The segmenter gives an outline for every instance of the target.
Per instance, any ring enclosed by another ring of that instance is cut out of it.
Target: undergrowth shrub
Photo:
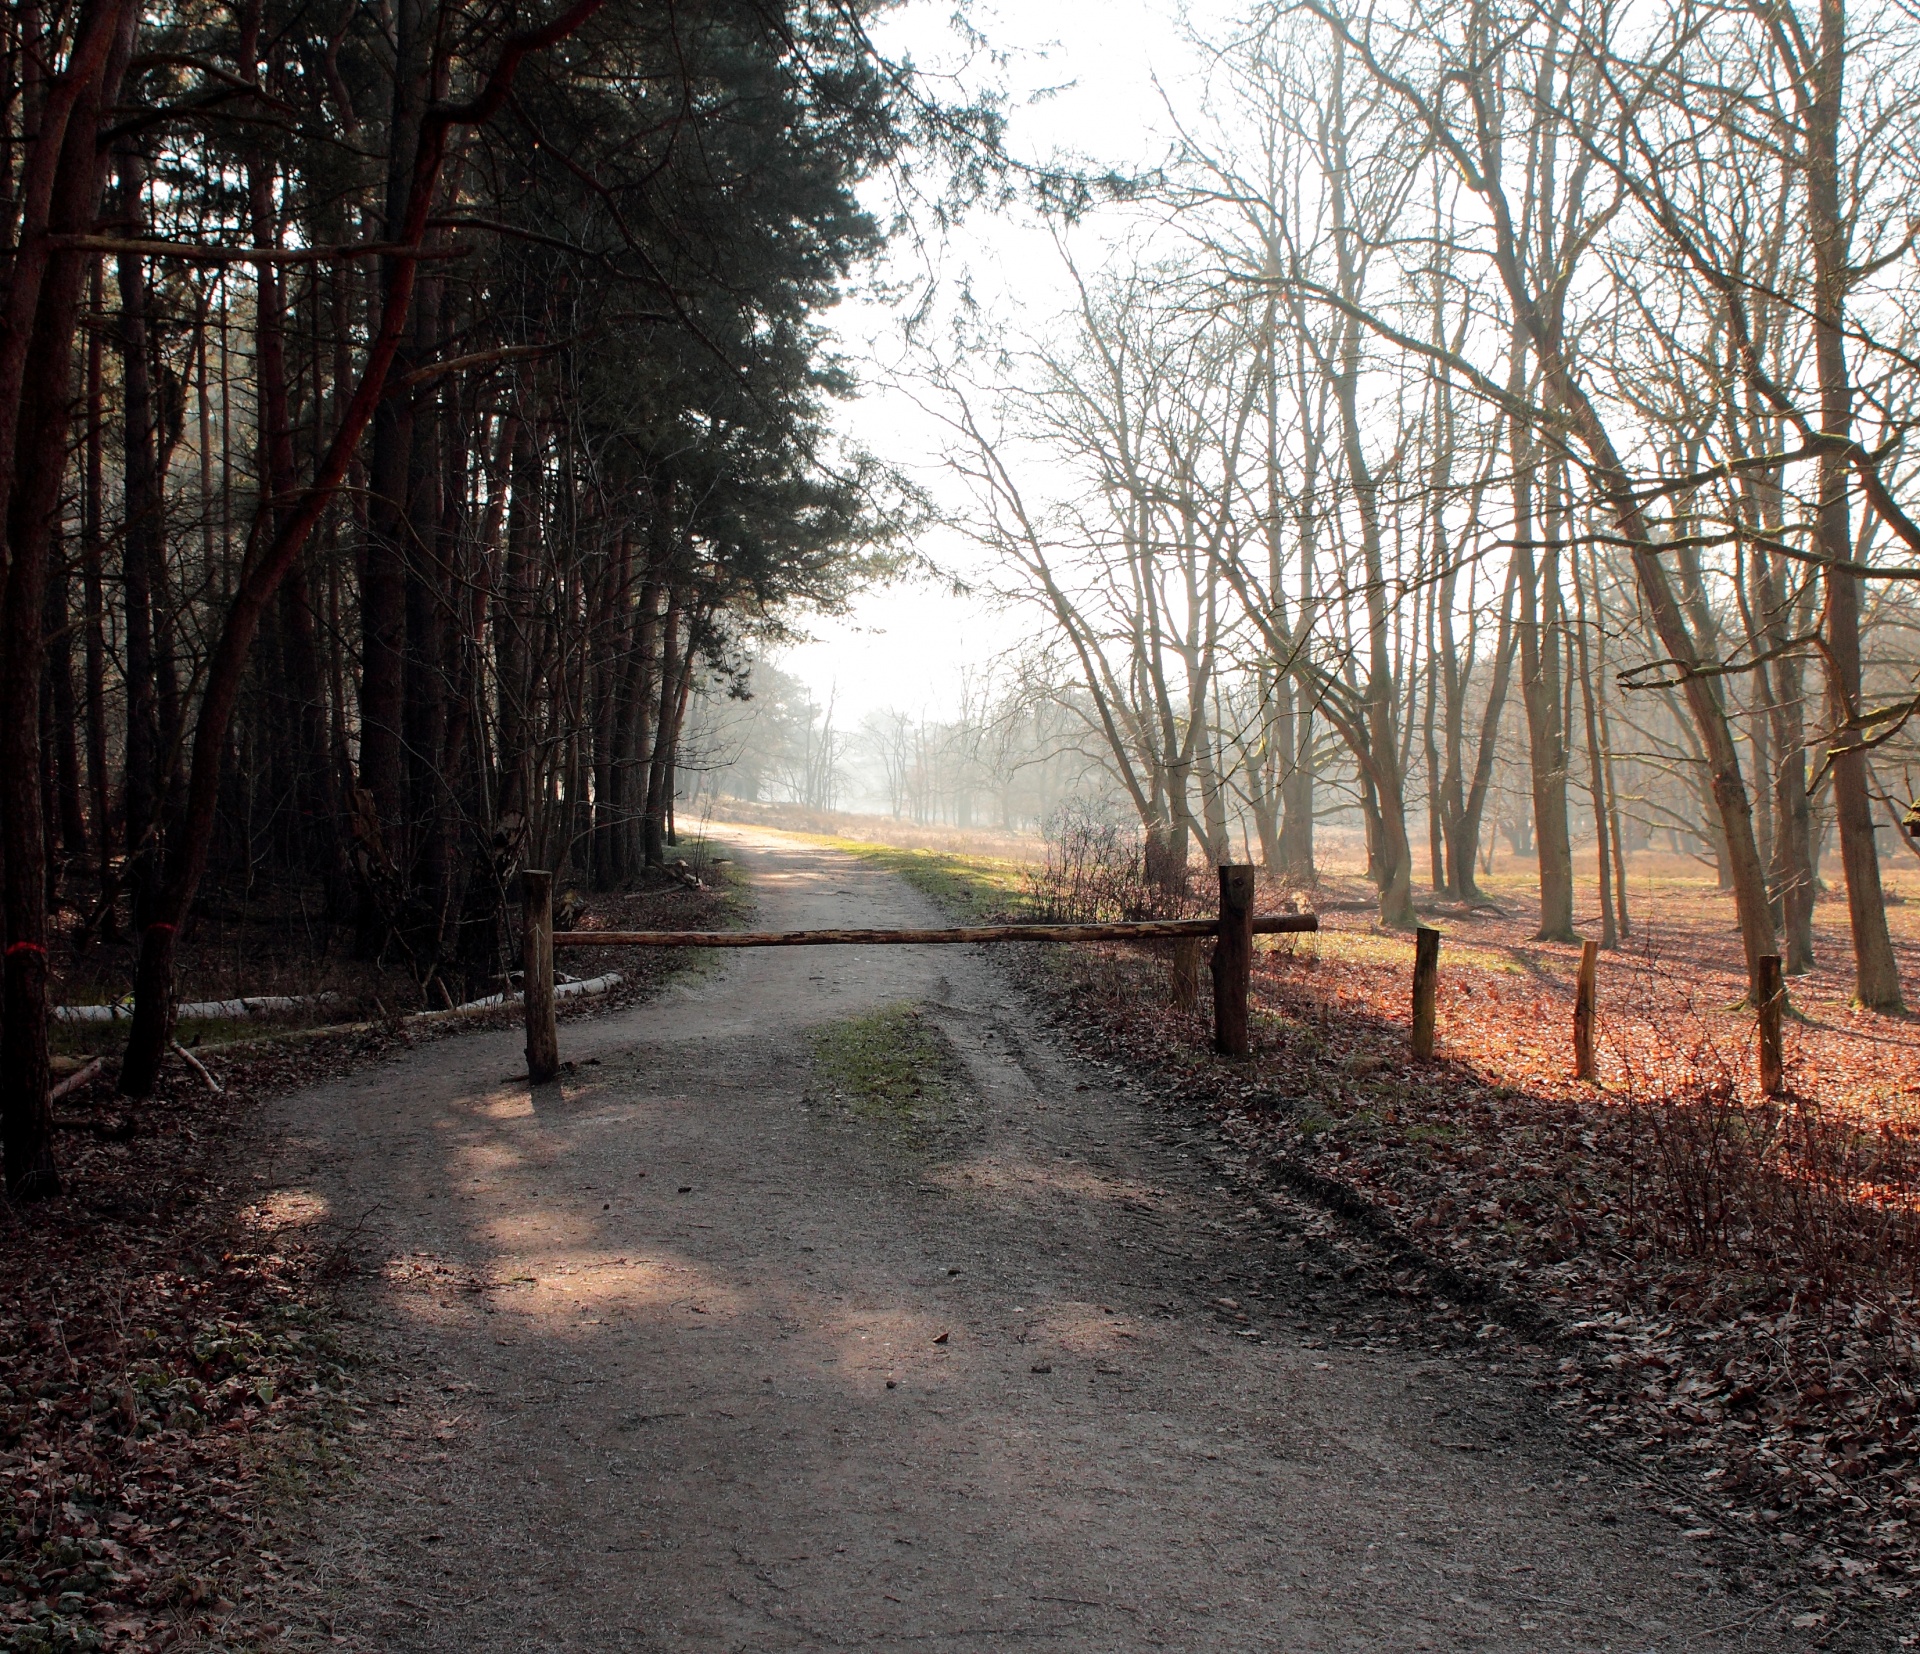
[[[1697,1035],[1683,1047],[1669,1044],[1663,1060],[1633,1067],[1622,1101],[1631,1170],[1629,1217],[1635,1236],[1678,1255],[1723,1263],[1830,1297],[1878,1287],[1909,1291],[1920,1285],[1920,1118],[1910,1106],[1873,1118],[1824,1108],[1809,1098],[1754,1099],[1741,1093],[1737,1068],[1709,1035]]]
[[[1028,875],[1032,907],[1037,918],[1053,923],[1100,923],[1191,916],[1208,911],[1190,889],[1166,891],[1146,878],[1144,838],[1137,826],[1116,821],[1082,803],[1070,803],[1055,811],[1043,826],[1047,857],[1044,866]]]

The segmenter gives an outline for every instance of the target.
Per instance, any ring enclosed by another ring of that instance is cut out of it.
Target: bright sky
[[[1191,63],[1174,0],[1056,0],[1040,5],[973,6],[968,19],[1008,61],[1000,73],[1011,94],[1009,146],[1016,155],[1035,162],[1070,155],[1121,168],[1151,164],[1167,152],[1168,124],[1160,81],[1176,98]],[[1004,611],[928,582],[868,594],[845,619],[812,622],[814,641],[782,655],[781,664],[807,681],[822,701],[834,694],[836,725],[849,731],[869,712],[889,707],[940,717],[956,708],[964,668],[978,668],[1034,633],[1040,618],[1030,610]],[[964,275],[987,310],[1044,319],[1065,304],[1057,258],[1047,234],[1026,216],[977,215],[959,228],[942,252],[942,267],[950,287]],[[844,425],[864,445],[938,494],[943,487],[938,428],[906,395],[877,386],[845,412]],[[961,48],[950,27],[950,0],[912,0],[889,23],[882,42],[928,68],[956,64]],[[899,321],[878,305],[853,303],[835,317],[844,348],[872,384],[898,355]],[[920,548],[942,567],[973,583],[989,573],[971,547],[942,536]],[[1196,5],[1187,14],[1227,14],[1227,7]]]

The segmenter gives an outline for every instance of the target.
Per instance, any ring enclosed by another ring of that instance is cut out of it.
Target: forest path
[[[1069,1056],[978,948],[839,948],[736,953],[639,1008],[562,1026],[563,1080],[529,1089],[516,1030],[450,1040],[273,1105],[277,1198],[288,1213],[327,1207],[378,1265],[367,1307],[385,1346],[389,1395],[345,1490],[324,1501],[277,1604],[288,1646],[420,1651],[1146,1650],[1646,1650],[1799,1646],[1757,1602],[1718,1590],[1699,1547],[1566,1447],[1507,1378],[1416,1346],[1326,1347],[1327,1297],[1284,1214],[1235,1191],[1215,1138]],[[946,1101],[915,1121],[811,1095],[810,1030],[914,1001],[962,1064]],[[749,872],[766,928],[937,922],[929,903],[892,876],[778,834],[722,828]]]

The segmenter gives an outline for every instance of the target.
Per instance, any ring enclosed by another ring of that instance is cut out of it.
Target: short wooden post
[[[523,870],[523,997],[526,1033],[526,1052],[529,1080],[538,1083],[554,1079],[559,1067],[554,994],[552,894],[552,875],[549,871]]]
[[[1253,944],[1255,870],[1252,866],[1224,865],[1218,869],[1220,904],[1217,937],[1212,958],[1216,1052],[1226,1056],[1245,1057],[1250,1049],[1248,1005]]]
[[[1181,937],[1171,942],[1170,965],[1170,1003],[1175,1010],[1190,1014],[1198,1010],[1199,983],[1201,956],[1200,938]]]
[[[1413,1053],[1416,1058],[1427,1059],[1433,1056],[1435,1033],[1435,1011],[1440,933],[1432,928],[1418,927],[1416,934],[1416,954],[1413,987],[1413,1016],[1412,1039]]]
[[[1760,1074],[1763,1092],[1769,1096],[1781,1096],[1786,1090],[1782,1043],[1782,1018],[1785,995],[1781,957],[1767,954],[1758,960],[1760,989],[1757,1009]]]
[[[1575,1079],[1590,1080],[1594,1073],[1593,1038],[1594,1038],[1598,943],[1591,938],[1584,940],[1577,976],[1573,1029]]]

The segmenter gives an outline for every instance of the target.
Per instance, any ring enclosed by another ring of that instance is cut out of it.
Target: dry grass
[[[962,828],[852,812],[817,810],[794,804],[769,804],[722,798],[710,818],[716,822],[770,828],[851,843],[898,849],[921,849],[1024,863],[1042,861],[1046,845],[1038,835],[987,828]]]

